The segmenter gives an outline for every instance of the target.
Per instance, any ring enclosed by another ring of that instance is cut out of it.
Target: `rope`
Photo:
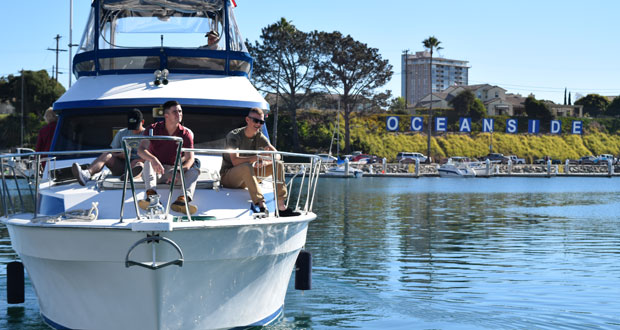
[[[36,223],[55,223],[61,221],[73,221],[77,222],[88,221],[93,221],[97,219],[99,214],[98,207],[98,202],[92,202],[92,206],[91,209],[86,209],[74,210],[63,212],[59,214],[51,216],[44,216],[35,218],[30,221]]]

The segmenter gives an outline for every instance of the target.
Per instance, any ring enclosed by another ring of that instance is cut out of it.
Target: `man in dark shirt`
[[[220,172],[222,186],[229,188],[248,188],[253,205],[262,212],[268,214],[264,197],[260,189],[257,177],[259,171],[266,176],[272,175],[272,165],[270,161],[263,161],[258,155],[254,154],[245,155],[237,153],[232,153],[228,154],[224,154]],[[252,108],[245,119],[247,126],[235,129],[228,133],[226,140],[226,145],[227,149],[239,150],[260,150],[277,151],[270,143],[266,137],[260,132],[264,123],[264,114],[261,108]],[[285,201],[287,197],[287,191],[284,183],[284,167],[283,163],[278,161],[276,164],[277,168],[277,185],[276,183],[279,216],[296,216],[301,214],[286,207]]]
[[[149,196],[157,194],[156,189],[157,183],[165,183],[169,184],[171,181],[178,147],[176,142],[171,141],[153,140],[143,140],[139,147],[138,154],[141,158],[145,159],[145,164],[143,176],[146,188],[146,198],[137,202],[142,209],[147,209],[150,203]],[[183,114],[181,105],[176,101],[168,101],[163,105],[164,115],[164,120],[153,124],[146,128],[144,135],[148,136],[152,130],[152,136],[176,136],[183,138],[183,148],[193,148],[193,135],[190,130],[181,125],[182,118]],[[183,152],[181,158],[181,165],[183,170],[188,206],[190,214],[194,214],[197,210],[196,206],[189,203],[192,199],[200,171],[194,165],[194,156],[192,152]],[[185,213],[185,200],[182,193],[171,206],[173,210],[181,213]]]

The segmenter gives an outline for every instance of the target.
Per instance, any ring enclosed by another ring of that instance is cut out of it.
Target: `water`
[[[620,289],[617,284],[620,277],[620,178],[492,178],[488,179],[404,178],[363,178],[359,179],[321,179],[315,207],[319,217],[310,225],[306,249],[313,253],[313,289],[302,293],[294,290],[292,280],[287,295],[284,318],[267,329],[334,329],[351,328],[374,329],[620,329]],[[27,302],[19,307],[4,307],[7,313],[0,313],[0,329],[46,329],[39,317],[36,299],[31,286],[27,284]],[[0,231],[0,262],[5,263],[15,257],[9,245],[6,229]],[[0,299],[5,306],[6,269],[3,264],[0,275]]]

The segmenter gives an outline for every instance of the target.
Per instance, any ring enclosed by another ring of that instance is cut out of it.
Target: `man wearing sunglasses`
[[[268,176],[273,174],[273,167],[271,161],[262,159],[257,154],[224,153],[220,172],[222,185],[227,188],[247,188],[252,202],[252,209],[268,215],[269,211],[266,206],[264,197],[259,186],[258,174]],[[264,114],[261,108],[252,108],[245,118],[246,126],[235,129],[228,133],[226,139],[226,148],[233,150],[257,150],[278,151],[270,143],[268,139],[261,133],[264,123]],[[296,216],[301,214],[286,207],[287,190],[284,184],[284,166],[282,162],[276,162],[277,170],[277,184],[276,184],[279,215],[284,217],[289,216]]]

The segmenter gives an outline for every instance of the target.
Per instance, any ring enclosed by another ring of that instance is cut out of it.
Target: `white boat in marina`
[[[359,169],[355,168],[351,166],[348,159],[343,160],[345,161],[340,161],[334,166],[326,169],[324,173],[320,175],[326,177],[350,178],[359,178],[363,177],[363,171]]]
[[[351,167],[350,166],[347,170],[344,165],[340,165],[342,166],[338,166],[332,167],[326,170],[321,176],[328,177],[353,178],[359,178],[363,177],[363,171],[359,169]]]
[[[472,167],[472,163],[469,158],[465,157],[450,157],[446,163],[439,166],[438,171],[440,177],[459,177],[463,178],[468,177],[475,177],[476,173]]]
[[[298,255],[305,244],[308,224],[317,217],[312,210],[320,163],[317,156],[267,151],[274,159],[277,153],[285,160],[307,157],[310,168],[289,181],[288,206],[300,212],[299,216],[283,217],[272,211],[266,218],[250,209],[248,190],[219,187],[219,172],[226,134],[232,129],[241,126],[250,108],[258,107],[268,111],[268,105],[248,80],[252,62],[237,28],[232,6],[228,0],[178,0],[156,1],[120,0],[94,0],[90,17],[73,68],[78,80],[53,106],[59,117],[51,152],[31,153],[37,169],[42,157],[50,157],[42,177],[34,176],[34,212],[3,189],[1,196],[5,216],[0,219],[8,228],[13,248],[22,260],[37,295],[41,314],[46,323],[55,329],[215,329],[260,326],[272,323],[282,314],[287,287]],[[116,129],[125,125],[127,109],[139,108],[148,124],[161,117],[161,104],[168,100],[178,100],[183,107],[184,125],[193,130],[195,149],[182,149],[194,153],[200,161],[200,175],[194,197],[198,212],[192,216],[170,211],[171,197],[179,195],[185,182],[158,187],[165,209],[151,208],[146,212],[138,208],[137,201],[145,198],[144,183],[129,176],[123,180],[105,173],[81,187],[70,172],[72,163],[89,164],[99,153],[112,151],[129,153],[125,138],[123,149],[107,149]],[[184,32],[179,29],[190,29],[204,41],[204,33],[216,29],[222,37],[219,51],[199,47],[200,43],[180,45],[192,33],[176,34],[174,38],[166,38],[168,32]],[[260,181],[269,211],[277,209],[274,179],[268,177]],[[148,44],[139,47],[123,33],[141,33],[140,41]],[[156,35],[149,44],[149,33]]]

